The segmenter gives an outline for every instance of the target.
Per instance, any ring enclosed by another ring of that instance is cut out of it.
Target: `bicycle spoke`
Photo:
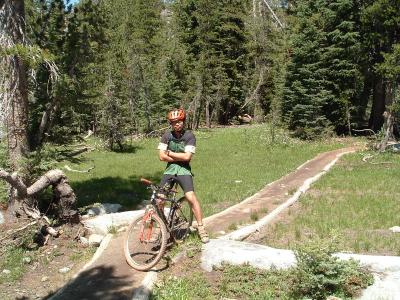
[[[189,234],[190,232],[190,226],[192,225],[193,217],[193,213],[189,204],[186,200],[181,199],[178,204],[179,206],[175,213],[175,215],[172,226],[171,231],[171,233],[175,240],[182,240],[186,238]]]
[[[157,263],[165,250],[166,242],[166,230],[160,219],[157,216],[151,215],[148,220],[140,219],[131,224],[127,232],[124,248],[127,261],[132,267],[143,270],[149,269]]]

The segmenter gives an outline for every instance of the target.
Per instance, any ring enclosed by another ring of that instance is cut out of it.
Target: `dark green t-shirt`
[[[195,153],[196,141],[194,134],[190,131],[186,130],[180,138],[177,138],[172,131],[166,132],[162,137],[160,143],[158,147],[159,150],[169,150],[173,152],[179,153],[183,153],[188,152]],[[189,162],[175,162],[171,163],[168,163],[166,168],[163,174],[174,175],[192,175],[191,168]]]

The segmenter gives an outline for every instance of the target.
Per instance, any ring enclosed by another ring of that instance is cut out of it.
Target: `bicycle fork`
[[[141,228],[139,234],[139,238],[140,242],[150,242],[151,237],[153,228],[152,216],[154,212],[155,211],[151,208],[146,207],[146,210],[142,220],[142,223]]]

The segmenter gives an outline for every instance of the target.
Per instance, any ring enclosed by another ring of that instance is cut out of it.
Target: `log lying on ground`
[[[91,151],[94,149],[90,147],[82,147],[84,148],[77,149],[65,155],[68,157],[73,157],[78,155],[87,151]]]
[[[50,170],[42,176],[35,182],[31,186],[27,187],[17,173],[10,174],[4,170],[0,169],[0,177],[9,183],[16,192],[14,196],[14,201],[18,202],[17,209],[20,212],[12,212],[21,214],[21,211],[27,215],[35,219],[39,218],[41,215],[37,208],[34,207],[31,200],[32,196],[45,189],[51,185],[53,189],[53,202],[57,207],[57,215],[61,220],[75,223],[79,222],[79,213],[76,207],[76,196],[68,182],[66,175],[59,169]]]
[[[77,170],[73,169],[67,165],[66,166],[65,164],[64,169],[71,172],[84,173],[88,173],[95,168],[95,166],[88,168],[90,169],[84,170]]]

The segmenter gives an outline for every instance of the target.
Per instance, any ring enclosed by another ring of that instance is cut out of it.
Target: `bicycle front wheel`
[[[181,241],[185,239],[190,233],[190,228],[193,222],[193,212],[189,203],[185,197],[181,197],[177,202],[177,208],[175,212],[171,230],[171,234],[175,241]]]
[[[148,270],[155,266],[161,259],[166,249],[167,241],[167,230],[165,225],[159,216],[154,213],[150,214],[144,214],[130,224],[127,230],[124,242],[124,252],[127,263],[134,269],[142,271]]]

